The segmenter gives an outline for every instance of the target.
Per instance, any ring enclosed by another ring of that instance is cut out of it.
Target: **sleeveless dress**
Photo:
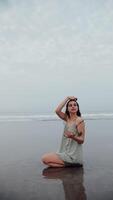
[[[55,153],[59,156],[60,159],[64,161],[64,163],[73,164],[81,164],[82,166],[83,162],[83,155],[82,144],[79,144],[74,140],[70,138],[68,138],[64,135],[65,131],[69,131],[73,133],[74,135],[78,136],[79,134],[77,130],[77,127],[75,123],[70,124],[66,123],[65,124],[64,130],[61,143],[59,150]],[[82,119],[82,121],[80,123],[84,121]]]

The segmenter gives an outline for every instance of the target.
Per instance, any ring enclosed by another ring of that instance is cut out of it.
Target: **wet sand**
[[[83,149],[84,149],[84,164],[83,168],[64,168],[66,169],[59,168],[51,169],[53,168],[48,168],[43,164],[41,162],[41,156],[46,152],[56,151],[60,143],[61,138],[63,129],[63,123],[60,121],[35,121],[12,122],[0,122],[0,200],[70,200],[75,200],[73,199],[82,200],[113,200],[113,160],[112,156],[113,148],[113,125],[112,120],[86,120],[86,138]]]

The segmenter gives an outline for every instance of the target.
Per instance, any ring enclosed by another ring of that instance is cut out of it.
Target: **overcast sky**
[[[58,103],[63,100],[66,96],[71,95],[77,96],[82,112],[108,112],[113,111],[113,0],[70,0],[18,0],[0,0],[0,112],[53,112]]]

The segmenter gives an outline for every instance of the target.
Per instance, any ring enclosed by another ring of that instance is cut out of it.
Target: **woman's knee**
[[[50,159],[50,154],[48,152],[46,155],[45,153],[42,157],[42,162],[44,163],[48,163]]]
[[[42,157],[42,162],[44,163],[53,162],[55,159],[55,154],[53,153],[46,153],[48,154],[44,154]]]
[[[56,163],[63,164],[65,163],[61,160],[59,158],[55,153],[47,153],[49,154],[44,154],[42,157],[42,162],[45,164],[52,162],[50,163]]]
[[[47,160],[47,158],[46,154],[44,154],[41,159],[44,164]]]

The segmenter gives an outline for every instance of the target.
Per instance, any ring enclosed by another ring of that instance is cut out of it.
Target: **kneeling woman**
[[[77,101],[77,98],[73,97],[67,97],[64,101],[60,103],[60,104],[56,109],[56,113],[61,119],[65,121],[65,125],[62,140],[61,145],[59,151],[55,153],[48,153],[44,155],[43,155],[42,159],[43,163],[51,167],[57,167],[76,166],[81,166],[83,165],[82,146],[83,142],[84,144],[85,130],[85,126],[84,121],[81,116],[80,110],[79,109],[79,105]],[[66,104],[66,109],[65,113],[61,111]]]

